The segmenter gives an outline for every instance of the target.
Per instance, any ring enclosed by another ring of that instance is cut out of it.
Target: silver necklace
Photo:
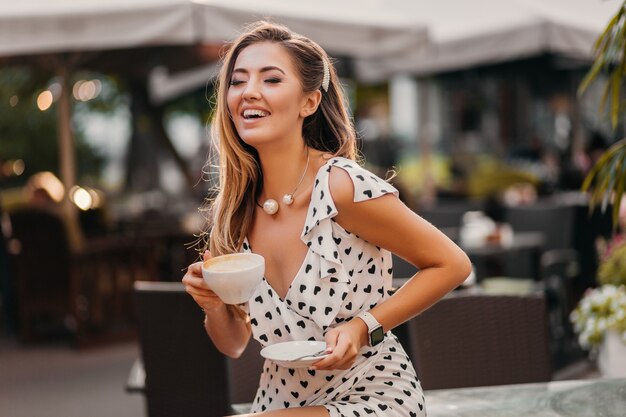
[[[303,172],[297,184],[291,193],[286,194],[282,197],[282,201],[285,205],[289,205],[293,204],[294,200],[294,195],[303,181],[304,178],[308,169],[310,160],[307,147],[307,161]],[[279,209],[279,205],[277,201],[273,199],[269,198],[266,199],[261,207],[267,214],[272,215],[276,214]]]

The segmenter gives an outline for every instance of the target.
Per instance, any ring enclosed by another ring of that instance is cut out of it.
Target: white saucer
[[[306,357],[294,360],[293,358],[303,357],[303,355],[314,354],[326,348],[326,343],[322,341],[292,341],[288,342],[284,342],[271,345],[264,348],[260,351],[261,356],[274,362],[280,366],[292,368],[303,368],[311,366],[314,363],[327,356],[327,354],[313,357]]]

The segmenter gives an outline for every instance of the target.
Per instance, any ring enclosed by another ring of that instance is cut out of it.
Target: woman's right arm
[[[182,280],[186,291],[205,312],[204,326],[209,336],[218,350],[229,357],[237,358],[241,355],[248,343],[251,333],[251,329],[247,314],[236,306],[224,304],[215,293],[208,288],[202,276],[201,266],[203,262],[196,262],[188,267],[187,271]],[[205,254],[205,258],[210,255]]]

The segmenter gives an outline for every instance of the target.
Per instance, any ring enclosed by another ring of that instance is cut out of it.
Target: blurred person
[[[78,222],[69,220],[66,210],[62,207],[65,188],[60,180],[51,172],[44,171],[36,173],[29,178],[25,187],[27,198],[27,205],[31,208],[52,213],[61,219],[68,235],[68,240],[72,251],[77,251],[83,246],[84,240],[84,234]]]
[[[39,172],[30,177],[26,185],[26,189],[28,204],[32,207],[40,208],[45,210],[49,210],[61,213],[61,202],[63,197],[64,189],[63,184],[55,175],[50,172]]]
[[[236,252],[256,252],[266,259],[265,277],[250,300],[239,306],[225,304],[204,284],[200,262],[190,265],[182,280],[186,289],[206,314],[204,326],[218,350],[235,359],[243,352],[251,335],[264,346],[295,340],[325,340],[328,355],[308,368],[288,368],[266,361],[251,412],[269,416],[325,416],[364,415],[393,416],[426,416],[423,392],[411,362],[391,330],[429,307],[465,280],[472,270],[468,258],[451,240],[400,202],[394,187],[361,167],[356,161],[355,131],[349,118],[339,80],[327,54],[316,43],[279,25],[263,22],[253,25],[233,43],[225,57],[218,81],[214,134],[219,143],[220,185],[215,201],[210,202],[210,221],[205,258]],[[392,271],[390,250],[420,268],[420,272],[393,294],[391,285]]]

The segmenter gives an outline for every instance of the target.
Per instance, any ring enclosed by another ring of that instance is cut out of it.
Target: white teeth
[[[267,116],[269,114],[268,113],[262,110],[254,109],[246,109],[245,111],[244,109],[243,116],[246,118],[254,116],[263,117]]]

